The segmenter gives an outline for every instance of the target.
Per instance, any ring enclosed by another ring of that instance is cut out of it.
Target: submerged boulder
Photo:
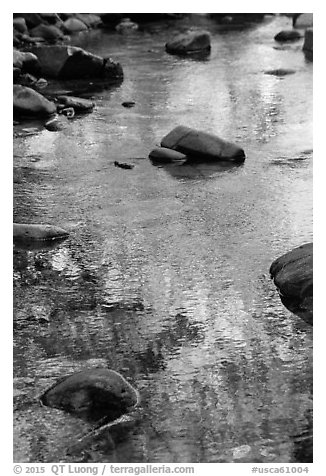
[[[193,129],[183,126],[178,126],[163,138],[161,142],[161,146],[166,148],[175,150],[188,156],[188,159],[215,160],[230,160],[236,162],[243,162],[245,159],[245,154],[242,148],[230,142],[224,140],[215,135]]]
[[[21,17],[17,17],[13,19],[13,25],[14,27],[18,32],[23,33],[23,34],[28,32],[28,29],[26,23],[25,18]]]
[[[205,31],[190,31],[184,34],[180,34],[173,39],[165,45],[166,51],[171,54],[186,55],[194,53],[203,52],[209,52],[211,48],[210,39],[210,34]]]
[[[54,103],[45,98],[45,97],[35,90],[25,86],[15,84],[13,87],[13,101],[14,115],[42,116],[48,116],[56,112],[56,107]]]
[[[104,368],[96,368],[79,372],[69,376],[61,380],[44,393],[41,399],[42,404],[68,412],[89,420],[98,420],[105,417],[110,421],[112,421],[135,408],[139,404],[140,398],[138,393],[118,372]]]
[[[59,227],[51,225],[45,224],[25,224],[13,223],[13,236],[14,242],[45,241],[56,240],[60,240],[68,237],[69,233],[65,230]]]
[[[44,45],[33,47],[31,50],[38,58],[42,71],[43,75],[60,79],[105,78],[110,79],[123,78],[123,71],[121,65],[112,61],[110,58],[103,58],[88,52],[80,48],[67,45]]]
[[[274,40],[280,42],[286,42],[295,41],[302,38],[302,34],[298,31],[293,29],[294,30],[283,30],[276,35],[275,34]]]
[[[312,324],[313,318],[313,243],[307,243],[292,250],[274,261],[270,268],[270,274],[279,292],[283,304],[292,312],[303,318],[307,322]]]

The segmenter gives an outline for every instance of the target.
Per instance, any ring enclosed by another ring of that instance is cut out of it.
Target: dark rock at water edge
[[[121,65],[112,61],[110,58],[103,58],[88,52],[78,47],[62,45],[33,46],[30,50],[37,56],[43,75],[60,79],[104,78],[110,80],[121,78],[123,77],[123,71]]]
[[[178,126],[163,138],[161,142],[161,146],[178,151],[188,156],[188,160],[213,160],[217,161],[224,160],[229,160],[235,162],[243,162],[245,159],[245,154],[242,148],[230,142],[224,140],[215,135],[193,129],[183,126]]]
[[[79,372],[62,379],[44,393],[41,399],[42,404],[65,411],[85,419],[95,421],[105,417],[110,421],[112,421],[135,408],[139,404],[140,398],[138,392],[118,373],[112,370],[101,368],[96,368]]]
[[[205,31],[189,31],[189,32],[178,35],[170,41],[166,43],[165,47],[167,52],[171,54],[182,55],[186,55],[194,53],[203,52],[209,52],[211,48],[210,39],[210,34]]]
[[[158,148],[154,149],[149,153],[149,158],[154,161],[156,162],[167,163],[178,161],[178,162],[187,160],[187,156],[181,153],[171,149],[163,147]]]
[[[274,40],[280,42],[286,42],[295,41],[302,38],[302,35],[299,31],[295,30],[283,30],[276,35],[275,34]]]
[[[13,103],[14,115],[35,116],[48,116],[53,114],[56,112],[56,108],[55,104],[47,99],[42,95],[33,89],[25,86],[19,85],[13,85]]]
[[[13,236],[14,242],[24,242],[36,241],[34,242],[43,241],[48,241],[66,238],[69,236],[69,233],[65,230],[59,227],[53,225],[45,224],[29,224],[13,223]]]
[[[270,268],[270,273],[279,292],[283,304],[292,312],[303,318],[307,322],[312,324],[313,320],[313,243],[307,243],[290,251],[274,261]]]
[[[312,28],[308,28],[305,32],[304,42],[303,46],[303,50],[309,52],[313,53],[313,30]]]
[[[45,123],[44,127],[49,131],[54,132],[64,130],[65,128],[68,124],[68,119],[64,116],[66,115],[56,115],[56,116]]]

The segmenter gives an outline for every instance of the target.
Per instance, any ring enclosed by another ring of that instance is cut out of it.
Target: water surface
[[[267,272],[273,259],[296,246],[312,240],[312,64],[303,56],[301,40],[280,50],[272,38],[279,30],[290,27],[290,19],[278,17],[245,29],[221,29],[212,21],[203,25],[212,35],[212,53],[204,59],[179,58],[164,53],[164,45],[174,32],[187,26],[185,21],[150,25],[128,37],[104,31],[78,37],[74,42],[91,51],[121,61],[126,76],[122,84],[88,94],[97,103],[94,113],[74,118],[62,132],[48,132],[36,121],[15,126],[14,153],[14,218],[16,222],[52,223],[70,230],[70,238],[53,249],[14,249],[14,460],[20,462],[302,462],[310,460],[312,425],[312,328],[283,307]],[[141,392],[144,411],[139,423],[111,438],[105,434],[78,451],[70,451],[77,435],[90,430],[87,424],[60,411],[40,406],[37,398],[60,377],[92,366],[106,366],[122,373]],[[155,166],[148,160],[148,154],[172,128],[180,124],[211,132],[242,146],[248,156],[241,167],[210,164]],[[265,70],[290,67],[297,73],[281,78],[263,74]],[[114,160],[135,164],[131,171],[113,167]],[[120,103],[133,100],[136,106],[127,110]],[[20,132],[26,127],[32,127],[30,136]]]

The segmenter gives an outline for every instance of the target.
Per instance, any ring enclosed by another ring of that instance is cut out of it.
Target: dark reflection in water
[[[51,133],[32,120],[15,126],[14,157],[14,219],[20,223],[52,223],[70,231],[68,239],[52,248],[14,247],[14,460],[20,462],[304,462],[312,459],[312,327],[285,309],[267,272],[272,261],[286,251],[312,239],[312,64],[306,61],[301,49],[274,50],[274,34],[292,25],[287,17],[276,17],[245,29],[225,30],[213,20],[197,20],[212,34],[212,50],[205,62],[165,54],[164,43],[179,30],[189,28],[187,21],[150,25],[130,37],[107,32],[79,36],[76,42],[98,54],[120,60],[126,76],[121,84],[87,94],[97,103],[93,113],[71,122],[65,130]],[[91,367],[109,367],[122,373],[142,394],[142,417],[78,443],[77,435],[87,435],[92,429],[88,422],[38,404],[39,397],[60,377]],[[208,131],[244,147],[247,161],[240,165],[191,163],[154,166],[149,159],[142,160],[172,128],[180,124]],[[265,69],[290,68],[297,72],[282,79],[264,75]],[[135,166],[130,171],[114,167],[113,161],[128,161]],[[120,105],[125,101],[135,101],[135,106],[128,110]],[[64,82],[62,90],[74,90]]]

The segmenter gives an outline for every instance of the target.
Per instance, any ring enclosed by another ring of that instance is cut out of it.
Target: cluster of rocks
[[[13,20],[13,36],[14,46],[19,46],[29,44],[37,44],[46,42],[53,43],[61,42],[67,40],[67,36],[76,33],[101,26],[102,22],[100,16],[92,13],[63,13],[59,14],[55,13],[15,13]]]

